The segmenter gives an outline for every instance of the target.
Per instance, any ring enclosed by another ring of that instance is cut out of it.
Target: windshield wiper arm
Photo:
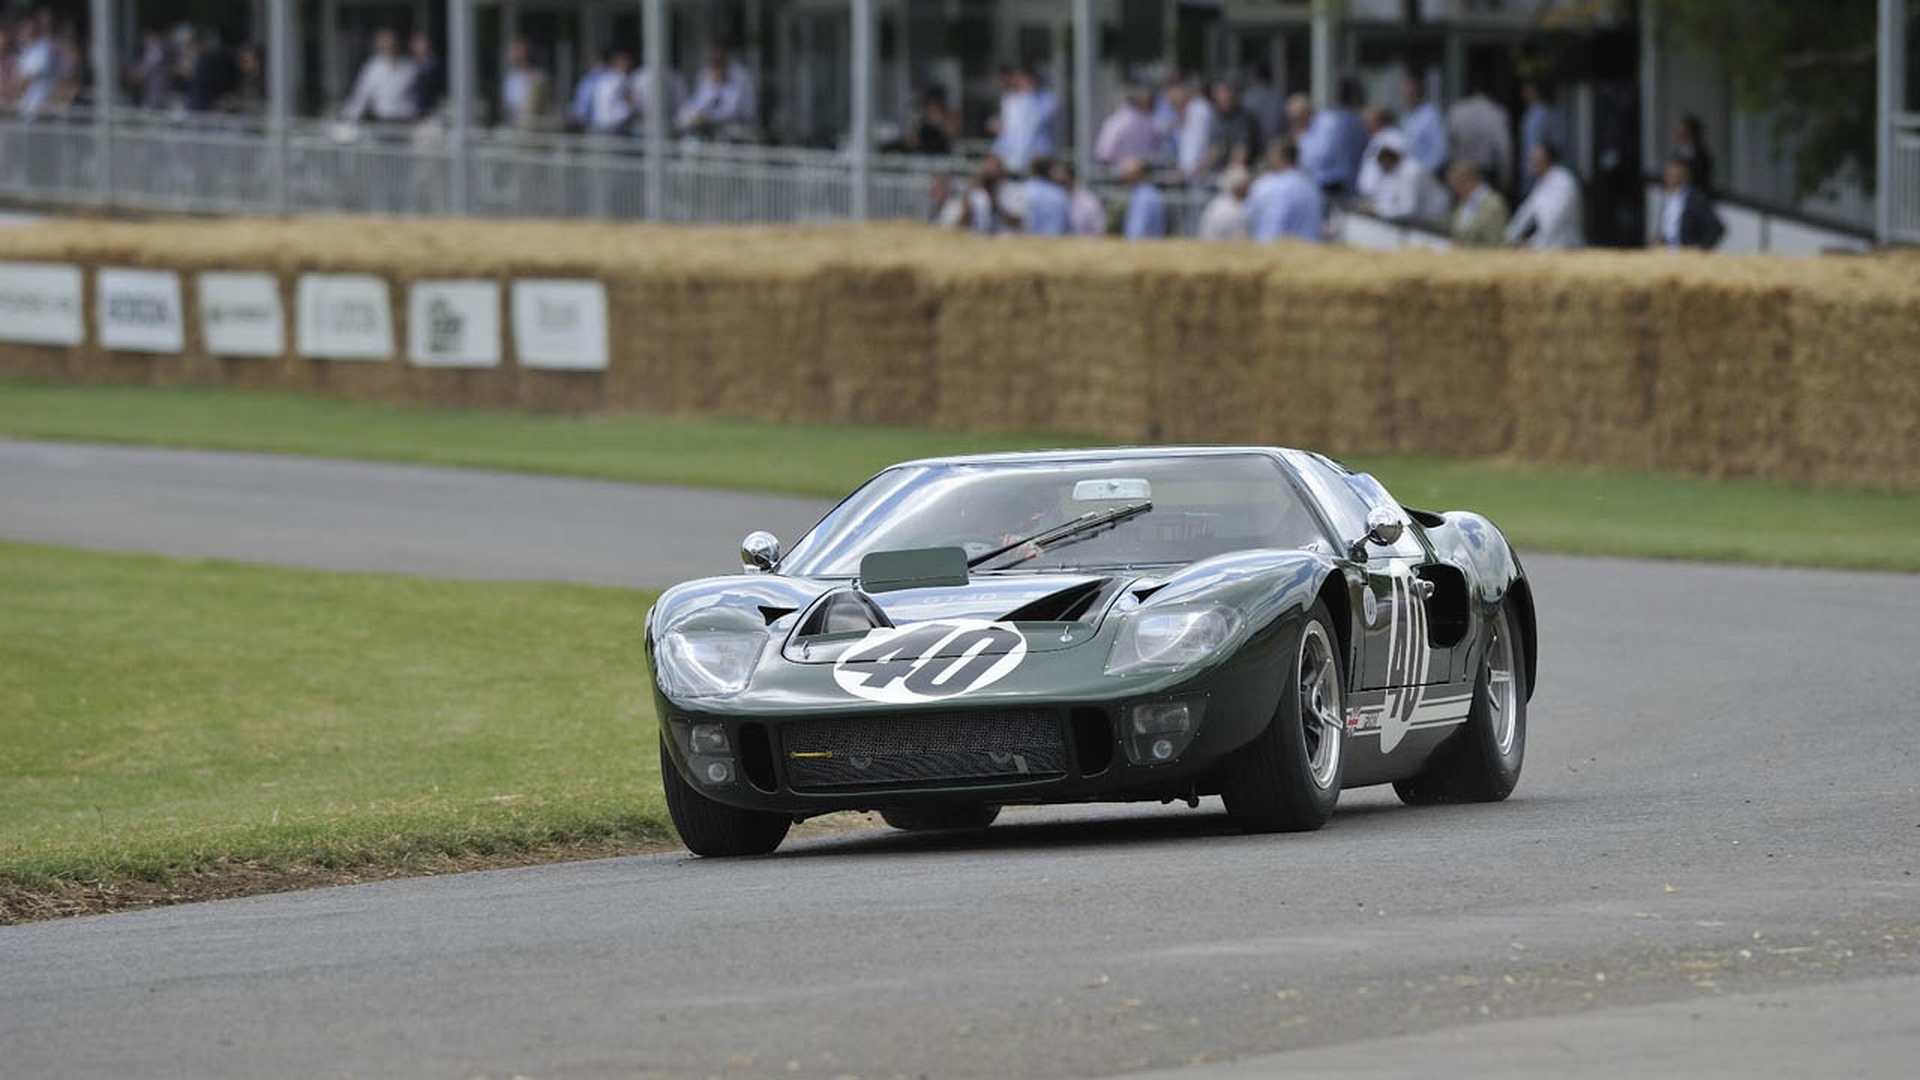
[[[1030,536],[1019,539],[969,559],[966,566],[970,569],[1030,544],[1042,550],[1063,540],[1146,513],[1154,507],[1151,501],[1143,501],[1099,512],[1091,511],[1078,517]]]

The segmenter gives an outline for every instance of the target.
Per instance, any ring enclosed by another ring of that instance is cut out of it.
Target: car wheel
[[[776,849],[790,829],[791,817],[783,814],[732,807],[708,798],[697,791],[683,778],[670,758],[664,740],[660,746],[662,780],[670,817],[683,843],[691,853],[703,856],[735,856],[767,854]]]
[[[1254,832],[1308,831],[1320,828],[1332,814],[1341,790],[1346,735],[1342,662],[1327,608],[1316,602],[1288,651],[1287,680],[1271,723],[1259,737],[1229,758],[1221,778],[1221,792],[1230,818],[1243,829]]]
[[[881,811],[882,818],[891,827],[910,832],[979,829],[989,827],[998,817],[1001,807],[989,804],[962,804],[958,805],[885,809]]]
[[[1442,747],[1419,776],[1394,783],[1396,793],[1408,805],[1499,801],[1506,798],[1518,782],[1525,750],[1527,693],[1524,641],[1512,630],[1517,623],[1504,603],[1497,614],[1477,678],[1470,716],[1461,731]]]

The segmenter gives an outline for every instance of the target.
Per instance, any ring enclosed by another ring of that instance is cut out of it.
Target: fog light
[[[737,775],[735,763],[731,758],[722,757],[694,756],[689,762],[689,771],[695,780],[709,786],[720,786],[733,783]]]
[[[699,723],[691,726],[689,730],[689,744],[691,752],[697,754],[724,754],[729,752],[730,748],[723,726],[717,723]]]
[[[1125,747],[1130,761],[1137,765],[1158,765],[1172,762],[1184,751],[1194,736],[1200,713],[1201,699],[1151,702],[1133,705],[1125,711],[1126,723]]]
[[[1176,734],[1187,732],[1191,719],[1189,705],[1183,702],[1162,702],[1137,705],[1132,708],[1131,715],[1133,732],[1138,735]]]

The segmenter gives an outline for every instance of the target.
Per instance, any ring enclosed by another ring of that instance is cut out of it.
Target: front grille
[[[959,710],[914,714],[832,717],[795,721],[781,727],[782,754],[791,787],[798,790],[924,786],[997,779],[1045,779],[1065,775],[1068,759],[1059,713],[1040,709],[1006,709],[998,710]]]

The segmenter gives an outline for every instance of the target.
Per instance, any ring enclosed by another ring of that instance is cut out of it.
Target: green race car
[[[765,532],[743,542],[743,574],[689,582],[665,592],[646,620],[669,812],[687,848],[704,856],[770,853],[797,819],[863,808],[904,829],[985,827],[1006,804],[1222,798],[1232,819],[1251,831],[1313,830],[1328,820],[1342,788],[1391,782],[1408,803],[1504,799],[1519,776],[1534,669],[1535,616],[1531,590],[1516,555],[1492,523],[1473,513],[1405,510],[1376,481],[1314,453],[1288,449],[1211,447],[1064,451],[921,460],[893,466],[867,481],[786,552]]]

